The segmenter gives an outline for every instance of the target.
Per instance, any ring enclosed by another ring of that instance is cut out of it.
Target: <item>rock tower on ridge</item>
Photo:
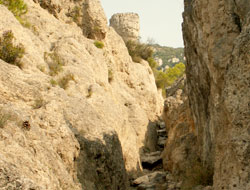
[[[139,15],[136,13],[117,13],[112,16],[110,20],[110,26],[114,28],[117,33],[122,37],[125,42],[131,40],[135,41],[139,40],[140,24],[139,19]]]

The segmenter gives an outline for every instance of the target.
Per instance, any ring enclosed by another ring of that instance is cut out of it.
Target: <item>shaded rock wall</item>
[[[197,142],[197,136],[195,133],[195,128],[194,123],[189,106],[189,102],[187,98],[185,81],[185,77],[183,77],[166,90],[168,95],[172,95],[166,98],[164,104],[163,118],[165,123],[168,136],[167,142],[165,144],[164,150],[162,154],[163,166],[165,170],[170,171],[173,175],[175,179],[181,181],[182,189],[190,189],[197,185],[202,185],[198,179],[200,174],[199,171],[201,168],[202,164],[199,158]],[[205,183],[205,179],[200,179],[204,181],[203,184]]]
[[[200,156],[204,164],[214,171],[214,189],[229,189],[245,190],[250,188],[250,182],[249,178],[250,168],[250,158],[249,154],[250,146],[250,116],[249,112],[250,108],[249,100],[250,88],[250,34],[250,5],[248,0],[208,0],[185,0],[185,5],[183,31],[185,46],[185,55],[187,59],[187,67],[186,72],[187,76],[188,96],[195,124],[196,131],[198,139],[199,151]]]

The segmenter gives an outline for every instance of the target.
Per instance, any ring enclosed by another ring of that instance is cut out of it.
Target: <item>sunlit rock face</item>
[[[139,15],[135,13],[119,13],[113,15],[110,20],[110,26],[114,28],[117,33],[122,37],[124,41],[128,41],[131,40],[135,41],[139,40],[140,24],[139,19]]]
[[[183,31],[185,46],[185,55],[187,59],[187,66],[186,70],[189,102],[192,112],[198,137],[199,154],[204,164],[214,171],[214,189],[241,190],[245,190],[250,188],[250,182],[249,178],[250,168],[250,107],[249,103],[250,85],[250,27],[250,5],[248,0],[231,0],[225,1],[209,0],[185,0],[185,5]]]
[[[152,71],[147,62],[140,63],[134,63],[129,55],[123,40],[111,27],[106,26],[105,19],[102,14],[96,14],[102,8],[99,1],[66,0],[62,1],[55,0],[47,1],[25,0],[29,11],[24,15],[30,26],[24,27],[5,6],[0,5],[0,37],[5,32],[11,30],[15,38],[13,42],[17,44],[22,44],[25,49],[25,53],[21,61],[24,65],[21,69],[0,59],[0,120],[7,118],[7,122],[0,126],[0,186],[7,189],[64,190],[78,190],[82,189],[95,190],[127,190],[127,171],[132,172],[140,168],[140,160],[139,149],[143,146],[149,120],[154,121],[162,110],[162,99],[158,93]],[[96,40],[102,40],[103,48],[98,48],[95,44]],[[91,36],[83,32],[83,26],[89,27]],[[72,14],[74,7],[80,7],[78,15]],[[60,63],[60,67],[56,72],[51,73],[53,67]],[[96,22],[98,29],[93,27]],[[80,15],[86,15],[85,19]]]

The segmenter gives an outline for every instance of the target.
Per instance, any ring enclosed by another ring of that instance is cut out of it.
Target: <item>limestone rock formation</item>
[[[146,62],[141,64],[133,62],[122,39],[114,30],[99,23],[98,19],[89,12],[89,25],[91,29],[95,22],[105,29],[105,35],[93,32],[93,36],[98,39],[103,38],[104,47],[100,49],[93,45],[95,41],[84,36],[80,26],[69,22],[58,9],[51,11],[32,0],[25,0],[28,6],[28,11],[25,17],[31,26],[25,29],[6,7],[0,5],[0,36],[6,31],[11,30],[15,38],[14,43],[23,45],[25,49],[25,54],[21,61],[24,65],[21,69],[0,59],[0,116],[1,122],[6,120],[0,128],[0,174],[1,188],[47,190],[79,189],[98,190],[110,189],[111,190],[127,190],[127,176],[126,171],[132,172],[137,170],[140,165],[139,149],[144,145],[145,135],[149,121],[154,121],[161,112],[162,106],[161,97],[157,90],[151,69]],[[88,10],[102,10],[98,1],[89,1]],[[51,4],[63,3],[67,1],[57,1],[51,0]],[[70,1],[78,6],[79,1]],[[54,17],[54,12],[59,12],[58,16]],[[54,73],[52,72],[54,68],[60,68]],[[61,11],[64,11],[63,5]]]
[[[82,18],[83,22],[82,25],[83,33],[87,38],[101,40],[105,38],[107,30],[107,20],[103,9],[102,8],[99,0],[85,0],[84,4],[83,5],[83,14]]]
[[[110,26],[114,28],[117,33],[122,37],[125,42],[130,40],[135,41],[139,40],[140,27],[139,16],[138,14],[134,13],[119,13],[113,15],[110,20]]]
[[[187,61],[187,65],[186,69],[187,77],[188,95],[198,137],[199,152],[202,162],[209,168],[214,171],[213,183],[214,189],[241,190],[245,190],[250,189],[250,182],[249,178],[250,168],[250,113],[249,115],[250,73],[250,5],[248,0],[231,0],[225,1],[209,0],[185,0],[185,5],[183,30],[185,45],[185,53]]]

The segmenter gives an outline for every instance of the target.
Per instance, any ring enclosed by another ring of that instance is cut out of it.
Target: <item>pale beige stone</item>
[[[140,30],[140,24],[139,15],[136,13],[117,13],[112,16],[110,20],[110,26],[114,28],[117,33],[122,37],[125,42],[130,40],[135,41],[139,40]]]
[[[145,136],[149,120],[154,121],[160,115],[162,108],[162,98],[156,88],[152,72],[147,62],[140,63],[134,63],[129,55],[123,40],[112,28],[105,27],[104,49],[100,49],[94,46],[94,41],[85,37],[82,33],[82,28],[74,24],[67,22],[67,18],[58,14],[58,18],[32,0],[24,0],[28,4],[29,12],[24,16],[31,25],[30,29],[23,27],[9,11],[4,6],[0,6],[0,36],[4,31],[11,30],[15,37],[15,43],[23,43],[26,52],[22,60],[24,66],[23,70],[0,60],[0,107],[5,113],[13,115],[13,119],[7,122],[6,126],[0,129],[0,168],[3,172],[0,177],[7,185],[16,188],[21,184],[20,188],[25,189],[64,190],[85,188],[89,190],[104,189],[115,189],[127,190],[127,178],[125,169],[130,172],[137,171],[140,159],[139,150],[144,144]],[[55,52],[64,63],[63,71],[53,77],[49,75],[49,68],[43,54]],[[75,81],[70,81],[66,89],[51,85],[51,79],[58,80],[68,73],[73,74]],[[24,121],[29,121],[31,127],[28,131],[22,126]],[[36,110],[35,105],[38,100],[42,100],[42,106]],[[52,1],[52,3],[58,3],[63,9],[65,1]],[[88,4],[94,9],[93,1]],[[9,177],[14,180],[5,181]],[[108,79],[111,72],[112,80]],[[98,3],[94,6],[100,7]]]

